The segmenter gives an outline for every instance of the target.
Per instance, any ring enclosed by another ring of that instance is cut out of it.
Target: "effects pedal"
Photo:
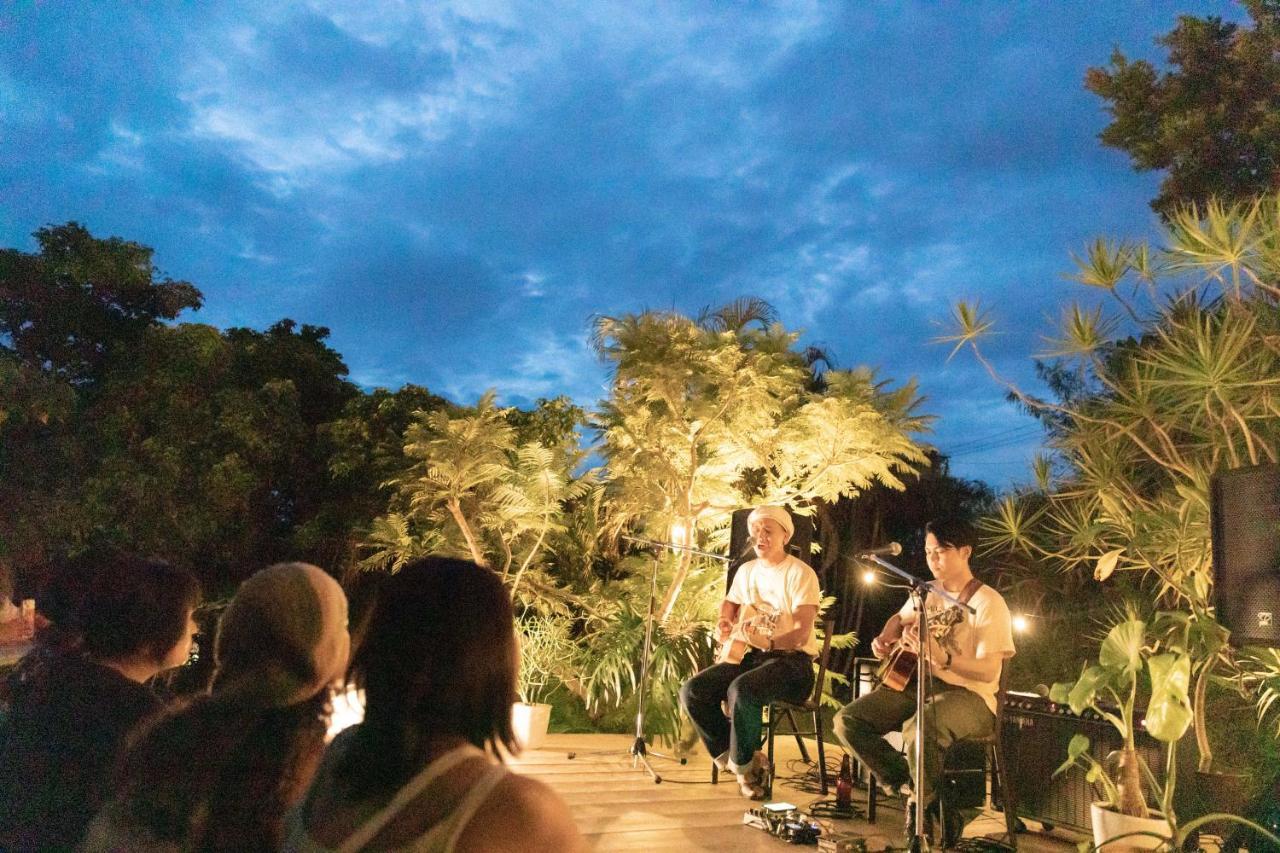
[[[760,829],[788,843],[813,845],[817,843],[822,832],[820,824],[789,803],[780,802],[767,804],[744,812],[743,824]]]

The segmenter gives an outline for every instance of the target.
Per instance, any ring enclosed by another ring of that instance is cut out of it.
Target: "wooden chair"
[[[774,740],[778,730],[778,724],[784,716],[790,724],[790,730],[781,733],[794,735],[803,760],[807,762],[812,761],[802,736],[811,735],[817,738],[818,764],[821,793],[825,796],[830,789],[825,762],[821,700],[831,647],[830,626],[820,621],[817,626],[823,633],[823,643],[817,660],[818,668],[813,689],[809,697],[799,702],[777,700],[769,704],[767,718],[764,724],[764,736],[770,767],[774,764]],[[812,728],[808,730],[801,730],[795,716],[799,713],[811,714]],[[766,793],[767,798],[772,798],[774,773],[770,771]],[[719,781],[719,767],[712,762],[712,784]]]
[[[774,766],[774,741],[780,721],[785,717],[790,725],[790,731],[782,733],[793,735],[803,760],[807,763],[811,760],[802,736],[807,735],[815,736],[817,742],[818,768],[821,794],[825,796],[829,789],[824,746],[821,701],[831,648],[831,626],[824,622],[818,624],[823,634],[823,641],[817,661],[818,665],[814,686],[810,696],[800,703],[778,700],[770,703],[765,733],[770,768]],[[812,728],[805,730],[800,730],[795,713],[811,714]],[[772,798],[773,778],[775,774],[770,772],[766,795]]]
[[[1018,825],[1016,791],[1009,775],[1003,744],[1003,726],[1007,695],[1009,666],[1006,660],[1000,678],[996,700],[996,717],[992,733],[985,737],[960,740],[952,744],[944,754],[941,784],[941,790],[946,791],[948,787],[963,785],[964,776],[984,773],[983,767],[949,767],[948,758],[967,745],[981,746],[985,755],[985,762],[990,781],[983,806],[994,807],[997,803],[1004,816],[1007,844],[1016,851]],[[947,797],[939,796],[940,824],[946,826],[945,813]]]

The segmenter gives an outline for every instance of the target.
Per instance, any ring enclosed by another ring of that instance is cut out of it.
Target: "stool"
[[[942,777],[939,786],[939,825],[946,826],[944,810],[948,807],[957,808],[980,806],[999,807],[1004,814],[1007,842],[1013,849],[1017,848],[1016,832],[1018,827],[1016,792],[1007,773],[1002,738],[1003,722],[1007,690],[1007,666],[1002,669],[996,700],[996,713],[992,733],[986,737],[963,739],[952,744],[943,755]],[[876,820],[876,808],[879,791],[875,774],[869,774],[867,820],[873,824]],[[975,786],[972,779],[985,777],[989,768],[991,785],[978,787],[978,796],[974,798]]]

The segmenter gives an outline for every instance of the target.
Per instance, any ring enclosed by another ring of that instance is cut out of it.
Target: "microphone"
[[[899,555],[902,551],[902,546],[897,542],[891,542],[886,545],[864,552],[858,558],[866,558],[876,556],[894,556]]]

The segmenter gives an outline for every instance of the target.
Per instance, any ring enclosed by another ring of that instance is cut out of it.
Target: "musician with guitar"
[[[742,795],[760,800],[764,795],[768,761],[760,750],[763,706],[776,699],[802,700],[813,687],[813,659],[818,650],[814,628],[820,597],[818,577],[812,568],[786,551],[786,544],[794,533],[794,524],[785,507],[761,505],[750,513],[748,524],[757,558],[740,566],[719,611],[718,633],[721,646],[716,663],[695,675],[682,686],[679,697],[713,760],[722,768],[736,773]]]
[[[925,557],[934,580],[929,586],[942,588],[975,610],[972,614],[934,595],[927,596],[931,673],[925,717],[924,802],[932,807],[942,754],[955,741],[989,735],[993,731],[998,686],[1004,661],[1015,653],[1009,610],[1001,594],[974,577],[969,563],[976,540],[970,527],[958,521],[939,519],[926,524]],[[880,686],[838,711],[834,723],[835,734],[876,776],[883,787],[905,791],[914,778],[914,749],[905,756],[886,741],[883,735],[902,728],[904,744],[914,743],[916,721],[915,658],[920,649],[918,615],[912,597],[871,642],[874,655],[885,660]],[[908,835],[914,835],[914,808],[907,808]],[[963,821],[944,829],[944,835],[959,836]],[[960,815],[956,809],[947,809],[948,815]]]

